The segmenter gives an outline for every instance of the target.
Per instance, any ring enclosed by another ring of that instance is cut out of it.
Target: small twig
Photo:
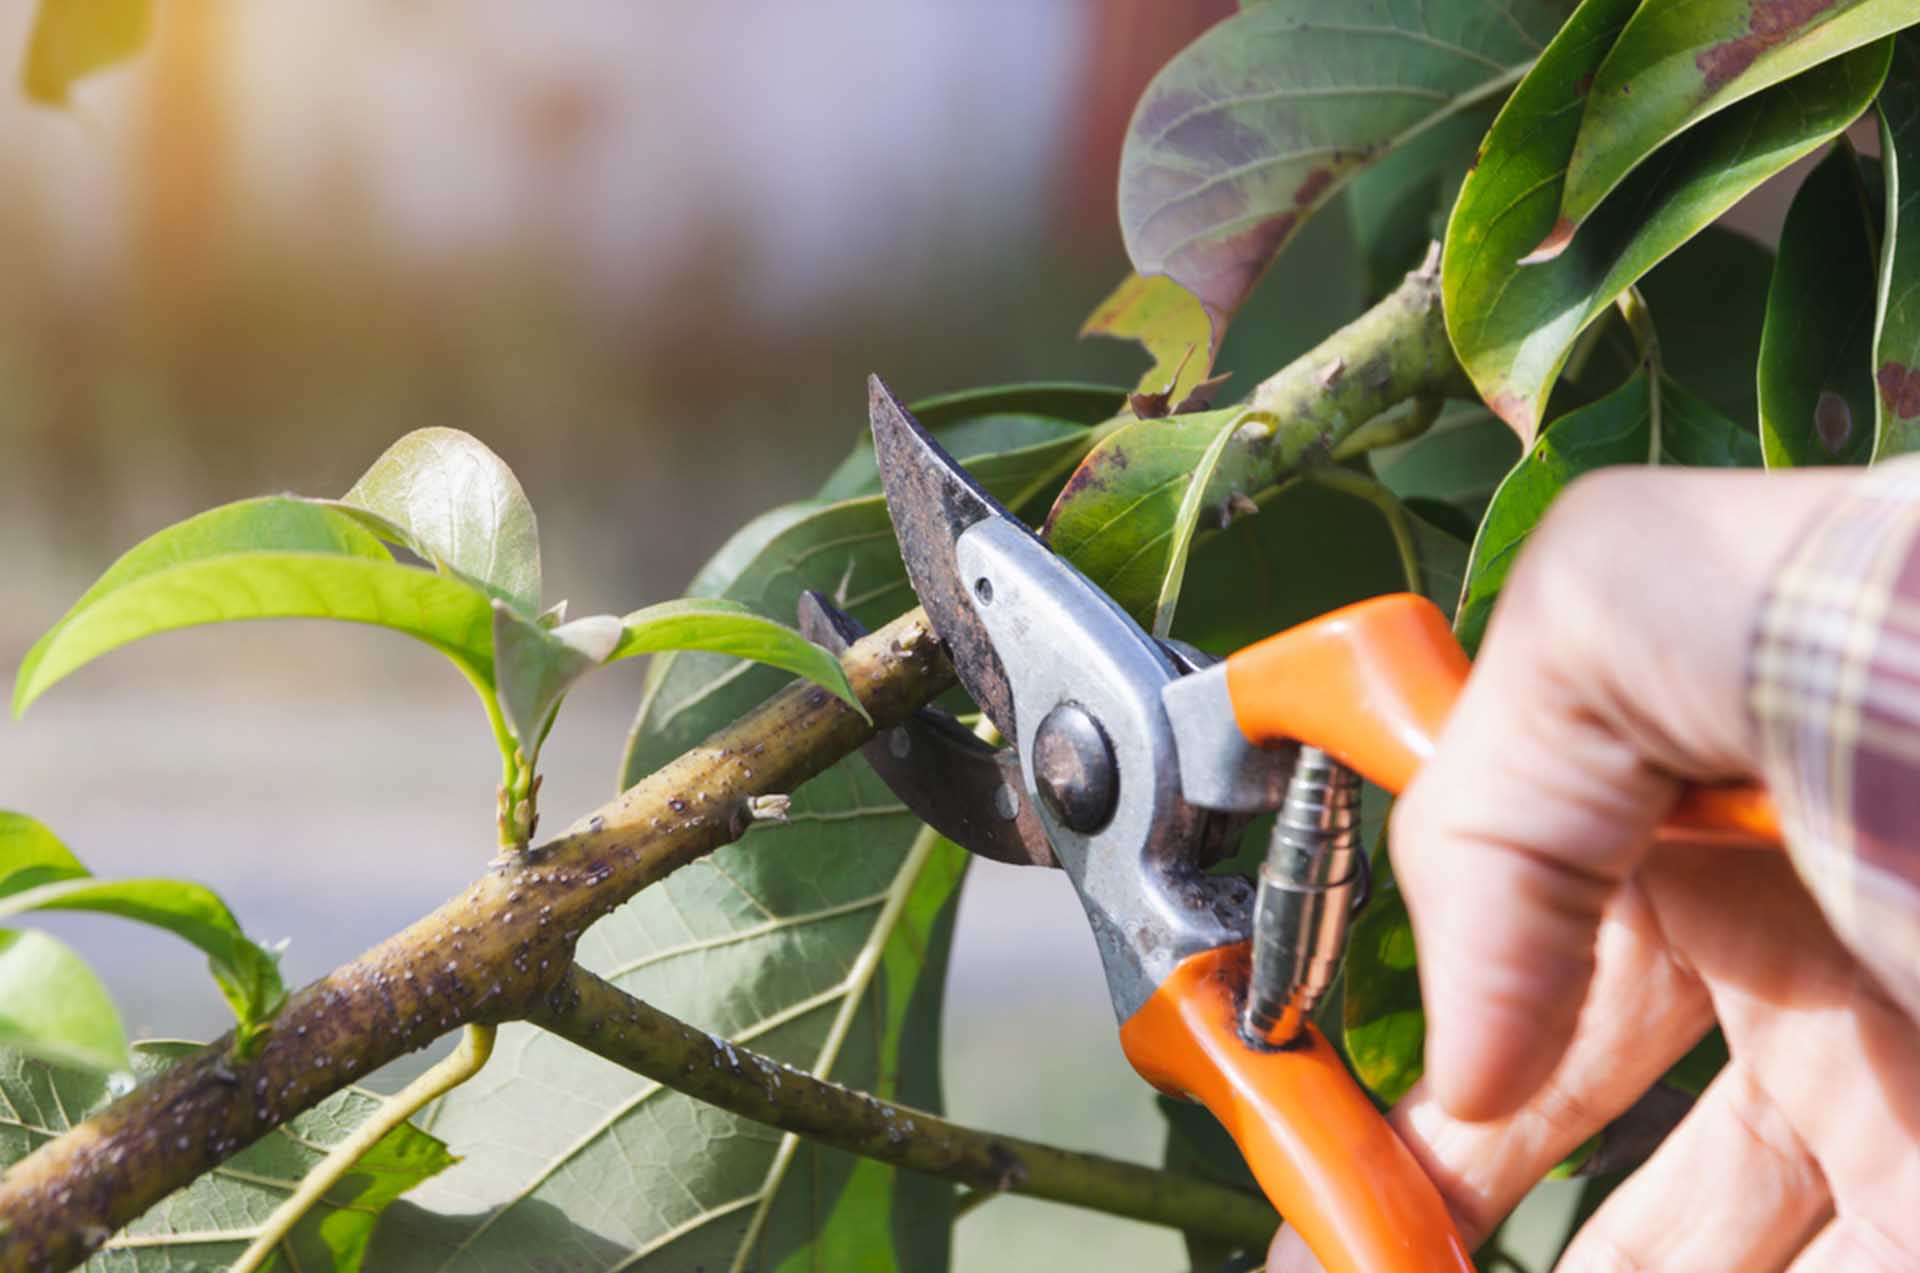
[[[263,1266],[303,1216],[339,1182],[377,1142],[433,1100],[465,1082],[483,1067],[493,1050],[497,1027],[489,1025],[468,1026],[457,1049],[383,1102],[374,1114],[334,1147],[303,1178],[297,1190],[270,1215],[255,1239],[230,1267],[229,1273],[251,1273]]]
[[[1267,1243],[1280,1220],[1263,1198],[1206,1181],[966,1127],[825,1081],[703,1032],[631,996],[577,966],[528,1019],[614,1063],[720,1108],[823,1144],[990,1192],[1013,1192],[1249,1244]]]
[[[1332,449],[1331,458],[1337,463],[1370,451],[1410,441],[1425,434],[1437,420],[1444,406],[1444,400],[1437,396],[1421,396],[1413,399],[1378,415],[1350,434]]]

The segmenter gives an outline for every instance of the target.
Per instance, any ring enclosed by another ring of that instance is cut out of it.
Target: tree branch
[[[528,1019],[616,1064],[720,1108],[826,1145],[988,1191],[1019,1193],[1261,1247],[1270,1239],[1280,1219],[1263,1198],[1189,1177],[965,1127],[822,1080],[705,1033],[629,995],[577,966]]]
[[[233,1054],[231,1036],[208,1046],[12,1166],[0,1180],[0,1273],[61,1269],[80,1262],[118,1228],[277,1126],[372,1070],[464,1025],[498,1023],[539,1013],[570,967],[579,933],[640,890],[744,833],[751,796],[789,792],[948,687],[953,676],[918,608],[856,644],[843,659],[850,682],[874,719],[872,725],[818,686],[794,684],[545,845],[499,856],[469,889],[371,951],[289,997],[258,1056],[242,1063]],[[1464,382],[1451,354],[1440,313],[1437,272],[1424,266],[1375,307],[1258,388],[1252,402],[1280,420],[1268,463],[1269,486],[1327,457],[1352,431],[1411,396],[1455,393]]]
[[[362,956],[288,998],[257,1056],[242,1062],[233,1055],[231,1035],[187,1058],[8,1169],[0,1183],[0,1271],[58,1269],[80,1262],[118,1228],[277,1126],[372,1070],[461,1026],[523,1018],[566,973],[578,934],[642,888],[742,834],[750,821],[746,802],[755,795],[790,791],[949,686],[953,674],[918,609],[856,643],[842,660],[850,682],[874,718],[875,726],[817,685],[795,683],[542,847],[501,854],[468,890]]]

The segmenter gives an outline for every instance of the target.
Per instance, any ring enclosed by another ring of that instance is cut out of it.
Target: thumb
[[[1618,469],[1581,480],[1561,496],[1511,575],[1476,668],[1431,760],[1396,806],[1391,829],[1392,858],[1413,919],[1428,1023],[1427,1069],[1441,1104],[1453,1116],[1476,1122],[1512,1113],[1548,1079],[1571,1039],[1586,996],[1601,916],[1647,853],[1650,834],[1678,797],[1682,779],[1750,776],[1754,751],[1743,701],[1746,641],[1772,567],[1803,520],[1842,478]]]

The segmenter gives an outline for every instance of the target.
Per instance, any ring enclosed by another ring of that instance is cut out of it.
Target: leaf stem
[[[817,1142],[993,1193],[1012,1192],[1257,1246],[1268,1242],[1280,1219],[1261,1197],[1206,1181],[963,1126],[806,1074],[681,1022],[576,966],[530,1018],[533,1022],[618,1065],[731,1112]]]
[[[1381,513],[1394,539],[1409,591],[1424,592],[1423,580],[1424,572],[1417,543],[1403,503],[1380,483],[1350,469],[1335,467],[1324,467],[1307,471],[1306,477],[1322,486],[1367,501]]]
[[[379,1140],[433,1100],[472,1078],[491,1057],[497,1028],[491,1025],[468,1025],[457,1048],[392,1096],[307,1173],[296,1190],[268,1218],[252,1242],[230,1267],[229,1273],[252,1273],[262,1267],[302,1218],[334,1187]]]

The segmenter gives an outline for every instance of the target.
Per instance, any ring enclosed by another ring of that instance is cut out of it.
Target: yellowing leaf
[[[1079,332],[1082,337],[1094,335],[1137,341],[1154,360],[1138,382],[1138,392],[1164,395],[1175,404],[1206,377],[1212,365],[1212,328],[1205,310],[1194,295],[1170,277],[1130,274],[1089,316]]]
[[[147,45],[153,23],[149,0],[41,0],[21,71],[23,92],[32,100],[49,105],[65,105],[75,82],[91,73],[136,55]]]

